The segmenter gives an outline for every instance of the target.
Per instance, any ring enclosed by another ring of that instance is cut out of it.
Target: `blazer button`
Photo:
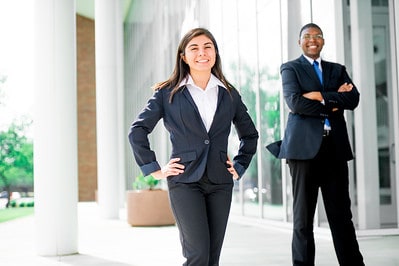
[[[205,140],[204,143],[205,144],[207,145],[211,142],[209,140]]]

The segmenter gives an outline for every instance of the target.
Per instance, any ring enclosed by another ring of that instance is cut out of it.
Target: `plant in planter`
[[[156,189],[158,184],[159,184],[159,180],[155,179],[152,175],[145,176],[142,174],[138,175],[133,183],[133,189],[136,190],[148,190],[146,189],[152,190]]]
[[[176,223],[171,209],[167,190],[161,189],[159,186],[159,180],[156,180],[152,175],[145,176],[141,175],[137,176],[133,184],[133,190],[127,191],[127,222],[133,226],[149,226],[172,225]]]

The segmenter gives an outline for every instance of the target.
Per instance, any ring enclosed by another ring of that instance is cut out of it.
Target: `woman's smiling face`
[[[207,36],[203,35],[198,36],[193,38],[187,45],[184,50],[182,57],[184,61],[190,68],[190,72],[210,72],[215,63],[216,59],[216,52],[215,47],[213,43]]]

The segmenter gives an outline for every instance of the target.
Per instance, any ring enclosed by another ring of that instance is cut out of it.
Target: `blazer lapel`
[[[182,89],[182,92],[185,97],[190,104],[191,104],[198,114],[199,116],[199,111],[189,91],[186,86]]]
[[[323,88],[329,88],[329,84],[330,78],[329,78],[332,72],[331,66],[332,65],[322,60],[321,63],[322,63],[323,75]]]
[[[219,108],[219,106],[221,103],[226,91],[226,89],[220,86],[218,86],[218,98],[216,111],[216,113]]]
[[[218,96],[217,107],[214,116],[209,132],[213,132],[212,131],[214,127],[218,127],[220,125],[221,121],[225,121],[226,119],[226,117],[220,117],[222,112],[221,113],[221,108],[223,108],[226,106],[222,106],[223,99],[228,93],[224,87],[218,86]]]
[[[321,84],[316,72],[315,71],[312,64],[302,55],[300,58],[301,64],[302,64],[304,69],[310,79],[314,80],[318,84],[320,84],[320,88],[323,89],[324,85],[325,76],[324,73],[324,65],[322,65],[323,71],[323,84]]]

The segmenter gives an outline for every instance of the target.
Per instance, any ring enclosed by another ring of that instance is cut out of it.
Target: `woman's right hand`
[[[161,170],[156,171],[151,174],[154,178],[159,180],[160,179],[166,178],[169,176],[175,176],[180,174],[184,172],[184,165],[182,164],[176,163],[180,161],[180,158],[172,158],[166,165],[161,168]]]

